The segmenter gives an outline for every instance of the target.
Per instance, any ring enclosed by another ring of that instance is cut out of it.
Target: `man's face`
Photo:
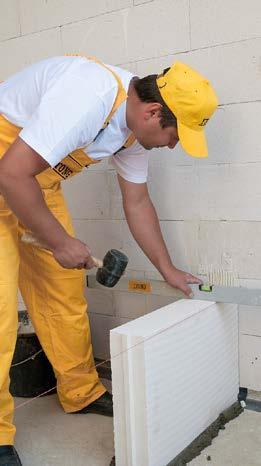
[[[177,130],[174,126],[170,126],[162,129],[160,122],[160,110],[154,110],[149,108],[150,104],[147,104],[148,108],[140,115],[139,122],[136,126],[134,132],[137,140],[145,149],[150,150],[154,148],[163,147],[169,147],[171,150],[175,147],[179,140]]]

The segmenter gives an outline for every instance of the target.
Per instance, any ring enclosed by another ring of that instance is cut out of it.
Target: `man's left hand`
[[[191,274],[175,268],[174,266],[172,269],[165,278],[165,279],[169,285],[180,290],[188,297],[192,297],[193,293],[190,287],[189,288],[189,284],[202,284],[202,280],[199,279]]]

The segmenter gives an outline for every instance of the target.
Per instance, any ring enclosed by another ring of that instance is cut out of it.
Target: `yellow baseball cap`
[[[156,82],[161,96],[168,107],[177,119],[177,126],[180,143],[184,150],[190,155],[196,157],[208,157],[207,143],[204,131],[204,127],[218,106],[218,100],[214,90],[208,80],[190,67],[182,62],[176,62],[157,77]]]

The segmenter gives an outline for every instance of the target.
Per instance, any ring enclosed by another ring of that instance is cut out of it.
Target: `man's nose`
[[[168,148],[173,149],[176,145],[178,141],[174,141],[168,144]]]

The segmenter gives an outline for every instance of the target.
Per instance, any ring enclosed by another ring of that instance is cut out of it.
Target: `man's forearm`
[[[35,178],[33,176],[21,177],[9,175],[4,176],[0,177],[0,190],[10,208],[26,228],[32,231],[42,243],[52,250],[56,248],[58,244],[62,242],[68,236],[61,224],[57,221],[46,205],[39,185]]]
[[[167,277],[168,273],[174,266],[171,260],[165,243],[162,234],[157,214],[155,209],[149,197],[147,198],[140,203],[141,204],[134,206],[124,205],[125,214],[129,227],[134,238],[147,256],[153,264],[160,272],[165,279]]]

